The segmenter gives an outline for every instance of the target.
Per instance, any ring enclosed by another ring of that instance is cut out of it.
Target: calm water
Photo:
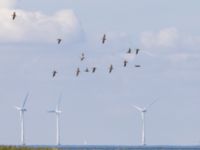
[[[62,146],[58,147],[50,146],[33,146],[36,147],[49,147],[62,150],[200,150],[200,146],[88,146],[90,145],[86,146],[87,145],[81,146],[76,146],[70,145],[72,146]]]

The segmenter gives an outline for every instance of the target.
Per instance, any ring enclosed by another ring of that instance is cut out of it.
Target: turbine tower
[[[60,116],[62,112],[60,109],[60,105],[62,96],[60,95],[58,102],[56,106],[55,110],[51,110],[47,112],[56,114],[56,143],[59,147],[60,143]]]
[[[21,144],[24,145],[25,145],[25,139],[24,124],[24,114],[27,110],[25,107],[25,105],[27,101],[29,94],[28,92],[23,102],[22,107],[16,107],[18,106],[14,107],[20,112],[20,120],[21,124],[20,122],[21,126]]]
[[[147,111],[157,100],[154,101],[146,107],[142,107],[144,108],[134,105],[132,105],[132,107],[139,111],[141,113],[142,121],[142,145],[145,146],[146,144],[146,136],[145,132],[146,134],[145,130],[146,132],[145,128],[146,130],[145,126],[146,128],[145,123],[146,125],[145,119]]]

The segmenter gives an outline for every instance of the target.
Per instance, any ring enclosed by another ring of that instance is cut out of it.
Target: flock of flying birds
[[[106,40],[107,40],[106,35],[105,33],[102,38],[102,44],[105,44]],[[114,68],[112,64],[111,64],[108,69],[108,72],[111,73],[112,73],[112,72]],[[12,20],[15,20],[17,16],[16,12],[13,12],[12,16]],[[85,55],[86,54],[82,53],[80,59],[80,61],[84,61],[85,57]],[[77,68],[76,72],[76,76],[78,77],[81,71],[80,68]],[[55,70],[53,70],[52,75],[53,79],[55,77],[58,72]],[[95,73],[97,69],[97,67],[92,67],[91,70],[92,73]],[[135,49],[135,52],[134,52],[136,56],[139,54],[140,49]],[[127,54],[131,54],[133,53],[131,48],[129,48],[127,52]],[[59,38],[57,40],[57,44],[61,44],[62,40],[63,39]],[[127,66],[128,62],[127,60],[124,60],[123,65],[125,67]],[[83,71],[87,72],[90,72],[89,68],[87,68]],[[135,65],[136,68],[142,67],[139,65]]]

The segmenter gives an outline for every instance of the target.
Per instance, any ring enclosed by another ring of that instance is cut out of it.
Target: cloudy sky
[[[55,108],[59,95],[63,94],[62,104],[61,131],[61,144],[84,144],[85,140],[89,144],[139,145],[141,141],[141,115],[130,106],[134,104],[144,107],[156,99],[160,100],[153,105],[147,114],[147,144],[151,145],[188,144],[200,144],[200,119],[198,115],[200,111],[199,91],[200,85],[200,29],[200,20],[199,0],[175,0],[170,2],[166,0],[93,0],[46,0],[0,0],[0,99],[0,117],[1,121],[0,130],[0,144],[20,144],[20,127],[19,112],[13,108],[21,105],[28,90],[30,95],[26,106],[28,110],[25,116],[26,144],[55,144],[55,116],[47,113],[47,110]],[[139,56],[127,55],[126,51],[130,48],[141,48]],[[97,72],[93,74],[83,72],[84,68],[97,66]],[[107,40],[105,45],[100,44],[103,33],[107,33]],[[75,73],[77,66],[81,69],[80,77],[76,78]],[[80,63],[80,56],[83,51],[86,56],[86,60]],[[108,68],[111,63],[114,67],[112,74],[108,74]],[[58,72],[56,78],[52,79],[52,72],[55,68]],[[16,20],[10,19],[14,10],[17,14]],[[128,68],[123,68],[124,59],[128,60]],[[57,38],[63,38],[61,44],[57,45]],[[134,68],[137,63],[142,68]]]

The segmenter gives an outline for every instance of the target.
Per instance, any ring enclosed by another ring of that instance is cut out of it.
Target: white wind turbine
[[[18,106],[14,107],[20,112],[20,118],[21,124],[20,122],[21,126],[21,144],[24,145],[25,145],[25,139],[24,124],[24,114],[27,110],[25,107],[25,105],[27,101],[29,94],[28,92],[23,102],[22,107],[16,107]]]
[[[62,96],[60,95],[58,102],[56,106],[55,110],[51,110],[47,112],[56,114],[56,143],[59,147],[60,143],[60,116],[62,112],[60,109],[60,105]]]
[[[132,107],[139,111],[141,113],[142,121],[142,145],[145,146],[146,144],[146,139],[145,132],[146,134],[145,130],[146,132],[145,127],[145,115],[147,112],[147,110],[158,100],[156,100],[154,101],[146,107],[142,107],[144,108],[134,105],[132,105]]]

